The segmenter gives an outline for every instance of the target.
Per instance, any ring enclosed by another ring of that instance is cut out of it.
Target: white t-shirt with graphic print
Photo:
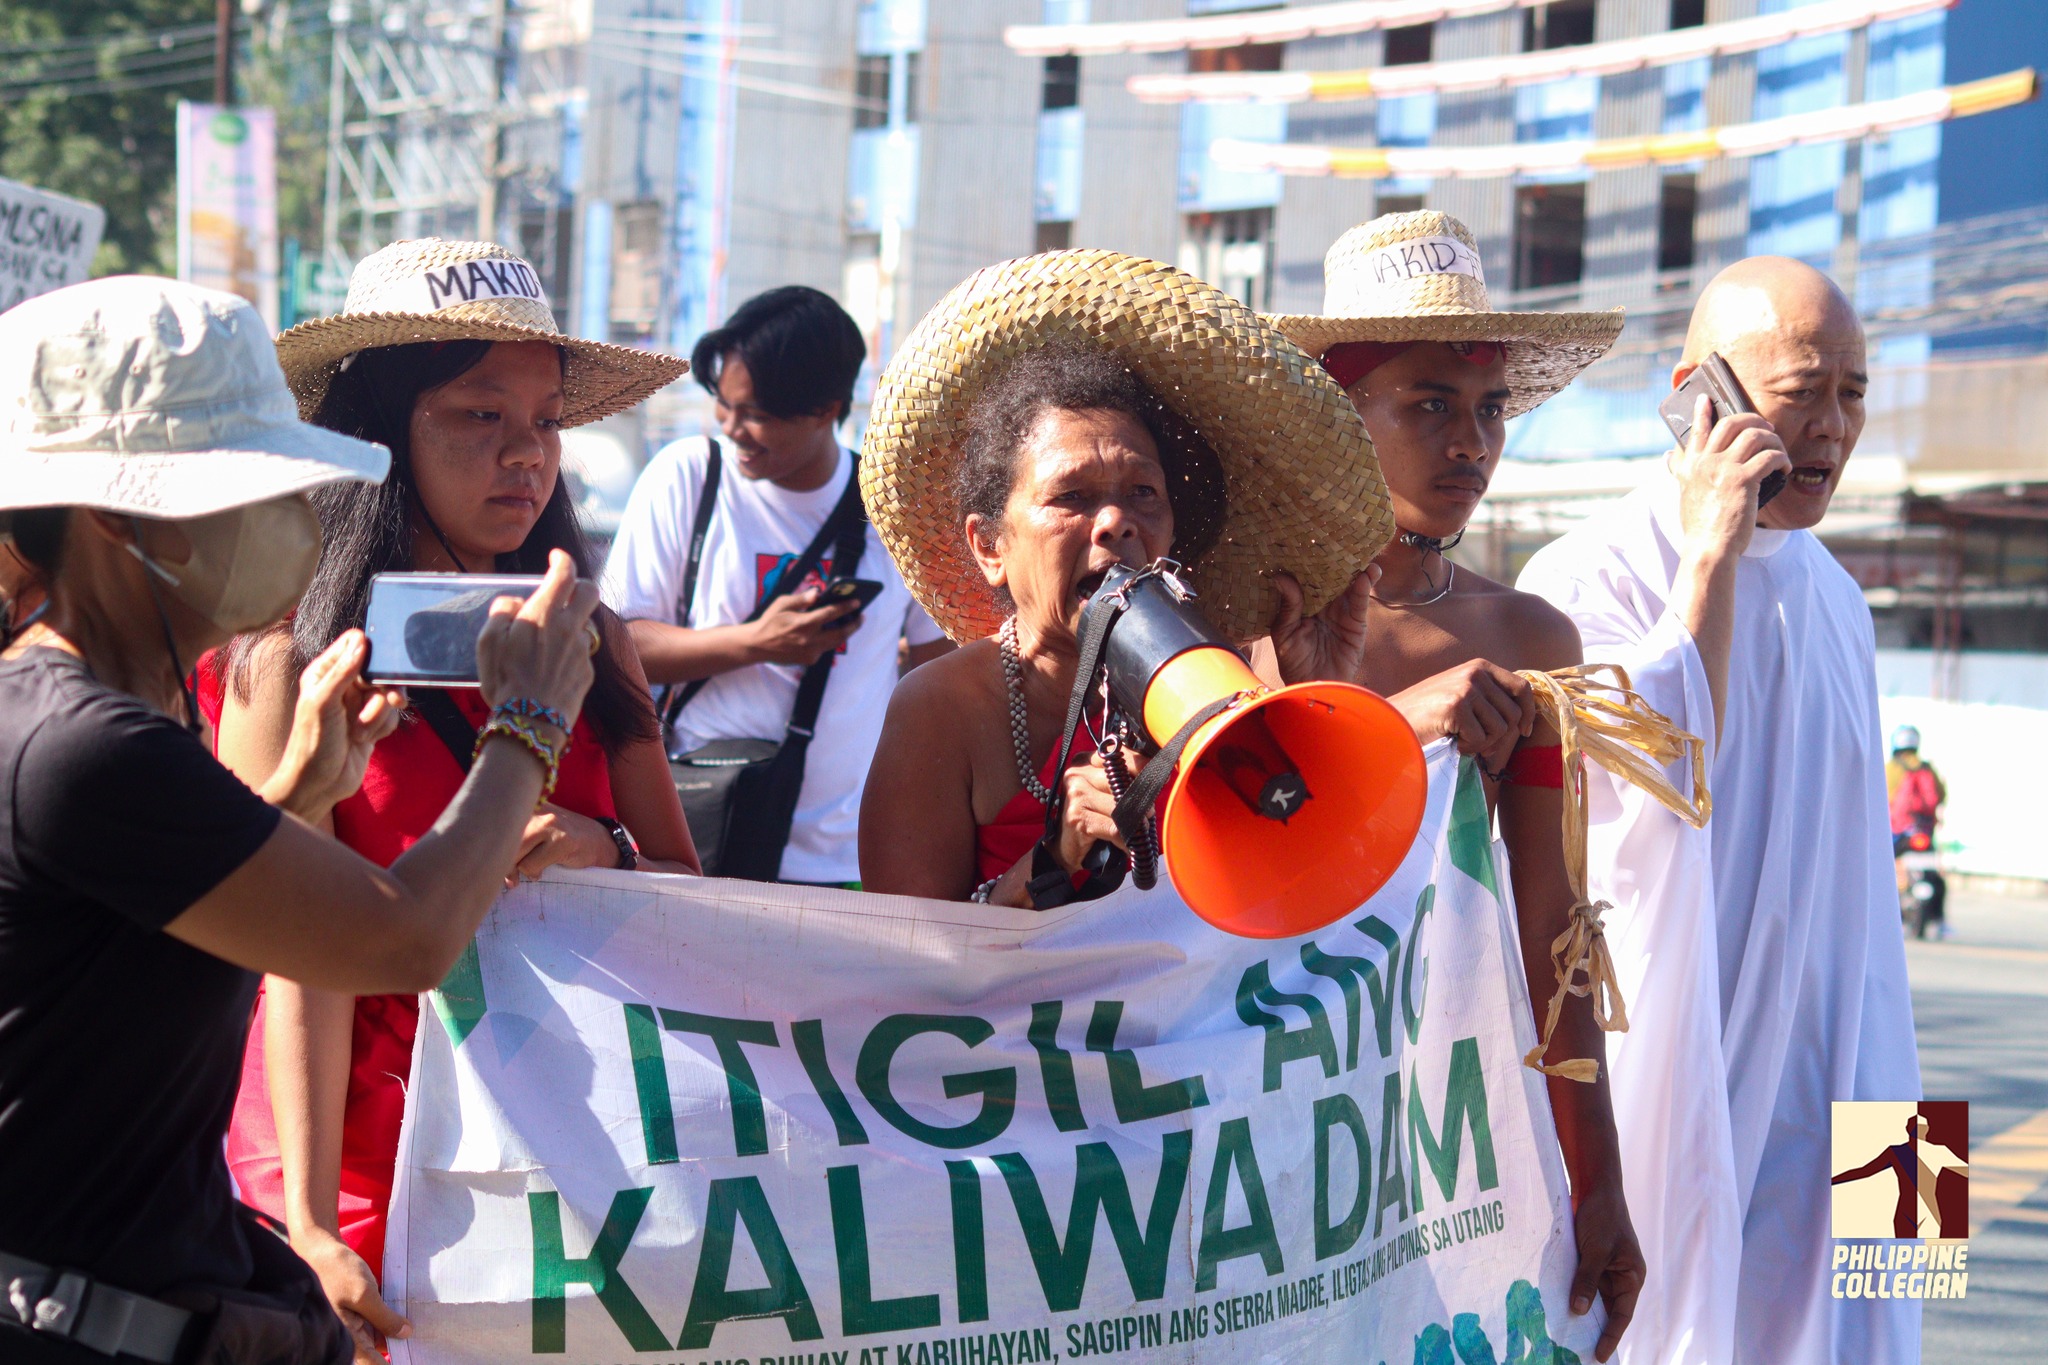
[[[873,527],[854,576],[884,585],[835,663],[826,688],[781,873],[785,880],[844,883],[858,880],[857,827],[864,782],[897,677],[899,637],[917,646],[941,639],[943,634],[911,596]],[[816,491],[795,492],[741,475],[726,449],[715,511],[707,528],[695,596],[687,617],[693,628],[745,622],[770,577],[800,556],[838,503],[853,467],[853,455],[843,447],[832,477]],[[622,617],[682,624],[681,596],[694,518],[707,467],[709,441],[694,436],[674,442],[657,453],[634,485],[600,583],[604,602]],[[782,739],[803,669],[764,663],[713,677],[683,709],[670,742],[680,751],[727,738]],[[811,586],[833,575],[829,546]]]

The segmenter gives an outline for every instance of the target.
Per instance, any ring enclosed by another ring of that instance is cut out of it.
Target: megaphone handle
[[[1092,900],[1108,894],[1120,886],[1128,868],[1120,850],[1106,841],[1095,842],[1084,856],[1079,871],[1087,875],[1079,888],[1073,886],[1072,875],[1058,862],[1055,852],[1056,840],[1049,837],[1033,848],[1032,872],[1025,889],[1033,907],[1040,910],[1060,907],[1078,900]]]

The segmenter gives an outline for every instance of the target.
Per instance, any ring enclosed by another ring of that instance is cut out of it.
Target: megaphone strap
[[[1649,795],[1696,828],[1703,827],[1713,808],[1705,777],[1704,741],[1676,726],[1633,691],[1628,674],[1618,665],[1590,664],[1548,672],[1522,671],[1519,675],[1531,683],[1540,713],[1558,729],[1568,796],[1564,806],[1563,838],[1567,877],[1575,898],[1568,927],[1550,945],[1557,988],[1549,1003],[1540,1041],[1524,1056],[1524,1064],[1543,1073],[1589,1083],[1598,1078],[1598,1063],[1585,1057],[1548,1065],[1544,1061],[1567,994],[1590,997],[1596,1021],[1604,1031],[1627,1032],[1626,1006],[1604,934],[1603,913],[1613,907],[1590,899],[1587,887],[1588,796],[1583,765],[1587,757]],[[1664,777],[1662,766],[1689,757],[1694,791],[1687,798]]]
[[[1098,844],[1084,865],[1091,875],[1075,895],[1084,900],[1109,893],[1129,874],[1140,889],[1150,890],[1157,881],[1156,839],[1149,817],[1180,750],[1198,726],[1191,720],[1177,737],[1171,755],[1157,754],[1127,789],[1120,757],[1121,742],[1113,731],[1106,731],[1098,746],[1115,801],[1115,820],[1130,852],[1129,856],[1107,844]],[[1118,591],[1104,593],[1091,600],[1083,615],[1075,680],[1052,769],[1055,776],[1064,771],[1103,668],[1106,645],[1112,627],[1130,605],[1130,588],[1146,577],[1171,572],[1161,560],[1140,573]],[[1049,851],[1056,847],[1064,814],[1064,788],[1056,786],[1046,804],[1046,832],[1038,854],[1041,862],[1052,862]],[[1049,875],[1032,879],[1034,905],[1042,882],[1050,895],[1060,894]],[[1127,805],[1136,813],[1126,816]]]
[[[1068,711],[1056,749],[1052,771],[1055,776],[1055,785],[1046,804],[1046,839],[1055,844],[1064,813],[1064,790],[1058,783],[1058,775],[1064,772],[1072,752],[1075,736],[1082,722],[1102,667],[1104,648],[1112,625],[1129,604],[1126,598],[1113,595],[1093,600],[1083,615],[1079,644],[1079,657]]]
[[[1113,818],[1128,842],[1144,830],[1186,746],[1205,725],[1240,702],[1245,694],[1240,693],[1216,699],[1194,713],[1162,748],[1148,760],[1146,766],[1114,805]]]

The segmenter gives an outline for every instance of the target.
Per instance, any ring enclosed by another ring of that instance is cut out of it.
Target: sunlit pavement
[[[1952,895],[1948,915],[1952,935],[1943,941],[1906,943],[1925,1096],[1971,1103],[1972,1222],[1967,1299],[1926,1306],[1923,1356],[1928,1365],[1967,1361],[2038,1360],[2048,1348],[2048,899]]]

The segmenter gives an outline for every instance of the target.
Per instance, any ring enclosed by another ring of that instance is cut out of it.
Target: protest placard
[[[1317,934],[1284,941],[1230,937],[1192,915],[1165,884],[1041,914],[826,890],[601,872],[555,874],[504,896],[420,1028],[385,1266],[386,1290],[417,1331],[392,1347],[395,1365],[527,1360],[957,1365],[1106,1355],[1148,1361],[1574,1362],[1589,1355],[1601,1317],[1567,1315],[1573,1253],[1567,1188],[1542,1079],[1519,1064],[1534,1032],[1477,770],[1438,744],[1423,831],[1399,872],[1373,900]]]
[[[105,212],[98,205],[0,178],[0,309],[10,308],[26,299],[85,280],[104,230]]]

